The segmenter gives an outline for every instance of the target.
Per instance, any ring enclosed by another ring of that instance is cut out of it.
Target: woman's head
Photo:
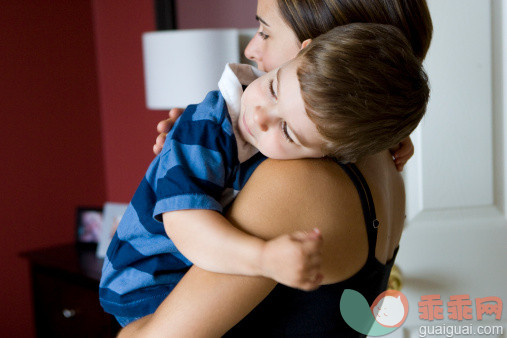
[[[246,56],[257,63],[259,69],[269,71],[279,66],[293,57],[311,40],[337,26],[358,22],[369,23],[390,24],[400,29],[411,45],[415,55],[421,60],[425,57],[429,47],[432,35],[432,24],[426,0],[258,0],[257,15],[259,23],[259,31],[249,44],[245,52]]]
[[[414,54],[410,45],[399,30],[391,25],[369,24],[351,24],[337,27],[313,40],[308,47],[302,50],[296,59],[299,63],[297,75],[306,112],[315,125],[324,142],[322,153],[346,162],[379,152],[393,146],[409,135],[417,126],[424,114],[429,97],[429,89],[426,75],[420,61]]]

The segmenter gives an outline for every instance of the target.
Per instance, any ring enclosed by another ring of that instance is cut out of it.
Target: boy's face
[[[238,121],[238,126],[243,139],[258,149],[261,153],[270,158],[279,159],[317,158],[323,156],[322,149],[323,139],[317,130],[315,124],[311,121],[306,112],[297,75],[298,61],[296,59],[272,71],[257,79],[247,87],[241,99],[241,109]]]

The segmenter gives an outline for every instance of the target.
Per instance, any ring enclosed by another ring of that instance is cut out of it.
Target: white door
[[[505,113],[507,97],[507,4],[500,0],[428,0],[434,23],[434,38],[425,64],[430,80],[432,92],[427,114],[413,137],[416,153],[405,169],[405,178],[407,193],[407,226],[400,245],[397,263],[403,273],[403,292],[409,300],[409,314],[402,328],[392,333],[389,337],[420,337],[429,332],[443,332],[443,334],[426,336],[451,337],[459,329],[463,333],[473,330],[467,337],[507,337],[507,310],[498,321],[491,315],[484,315],[481,321],[477,320],[475,299],[493,296],[499,297],[507,305],[507,234],[506,201],[507,117]],[[419,318],[423,309],[418,303],[427,295],[439,295],[442,302],[442,319],[430,321]],[[456,308],[448,304],[452,296],[467,295],[471,305],[459,308],[473,311],[471,320],[453,320],[451,315]]]

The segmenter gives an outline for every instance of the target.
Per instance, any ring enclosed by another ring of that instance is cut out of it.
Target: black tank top
[[[377,230],[379,223],[376,218],[372,195],[366,181],[355,164],[344,164],[337,162],[350,178],[356,187],[361,201],[367,233],[369,249],[366,263],[355,275],[343,281],[334,284],[324,285],[314,291],[308,292],[291,288],[278,284],[268,296],[248,315],[227,333],[224,337],[363,337],[365,336],[351,329],[343,319],[340,313],[340,300],[344,289],[352,289],[361,293],[371,305],[377,296],[386,289],[389,277],[398,249],[394,253],[393,258],[384,265],[376,259],[375,254]]]

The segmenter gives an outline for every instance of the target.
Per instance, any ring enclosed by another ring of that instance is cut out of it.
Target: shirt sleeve
[[[204,209],[222,212],[221,197],[233,174],[237,159],[237,147],[224,100],[219,92],[211,92],[202,103],[188,107],[180,118],[168,137],[158,161],[155,161],[147,174],[147,179],[152,185],[156,198],[153,215],[156,220],[162,221],[162,213],[172,211],[190,209]]]

